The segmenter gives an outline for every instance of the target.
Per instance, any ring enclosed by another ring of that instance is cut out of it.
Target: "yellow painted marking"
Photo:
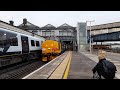
[[[66,69],[63,79],[67,79],[69,70],[70,69],[70,65],[72,56],[72,52],[71,51],[70,55],[71,53],[70,58]]]

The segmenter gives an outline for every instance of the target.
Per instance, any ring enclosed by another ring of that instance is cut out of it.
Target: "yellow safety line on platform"
[[[63,77],[63,79],[67,79],[69,70],[70,69],[70,65],[72,56],[72,52],[69,54],[71,54],[70,57],[67,67],[65,73]]]

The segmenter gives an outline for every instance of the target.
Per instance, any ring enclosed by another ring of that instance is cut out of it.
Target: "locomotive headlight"
[[[42,48],[42,51],[45,51],[46,49],[47,48]]]
[[[50,48],[47,49],[50,50]]]

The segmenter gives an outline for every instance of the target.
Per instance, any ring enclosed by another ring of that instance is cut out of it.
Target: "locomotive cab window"
[[[31,40],[31,46],[35,46],[35,44],[34,40]]]
[[[39,41],[36,41],[36,46],[40,46]]]

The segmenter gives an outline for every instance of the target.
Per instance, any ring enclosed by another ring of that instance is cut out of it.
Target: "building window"
[[[46,34],[46,36],[50,36],[50,31],[47,31]]]
[[[54,33],[56,32],[52,31],[42,31],[42,36],[54,36],[55,34]]]
[[[51,36],[54,36],[54,31],[51,31]]]
[[[40,35],[40,31],[38,30],[37,29],[37,34]]]
[[[120,28],[112,28],[112,32],[120,31]]]
[[[35,44],[34,40],[31,40],[31,46],[35,46]]]
[[[68,32],[68,36],[71,36],[72,34],[69,30]]]
[[[63,31],[59,31],[59,36],[63,36]]]
[[[72,36],[72,32],[70,31],[59,31],[59,36]]]
[[[45,31],[42,31],[42,36],[45,36],[46,35]]]
[[[112,32],[113,31],[110,27],[108,30],[108,32]]]
[[[67,31],[63,31],[63,36],[67,36]]]
[[[40,46],[39,41],[36,41],[36,46]]]

